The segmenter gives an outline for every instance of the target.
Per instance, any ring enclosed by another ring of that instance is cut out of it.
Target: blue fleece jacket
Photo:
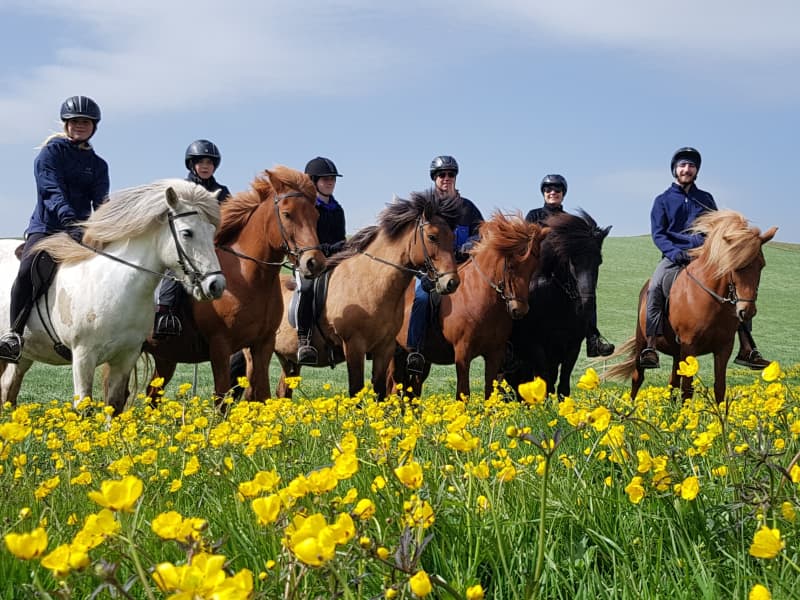
[[[34,173],[37,189],[37,203],[25,233],[53,233],[66,230],[73,222],[87,219],[93,210],[106,200],[110,187],[107,163],[89,147],[81,147],[63,136],[51,140],[42,148],[34,163]]]
[[[677,183],[673,183],[667,190],[655,198],[651,213],[651,232],[654,243],[661,251],[663,256],[676,263],[688,262],[687,251],[703,244],[704,239],[702,235],[687,232],[697,217],[710,210],[718,210],[712,195],[698,188],[693,184],[687,192]]]

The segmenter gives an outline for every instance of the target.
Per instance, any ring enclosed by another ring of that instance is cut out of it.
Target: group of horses
[[[15,402],[25,373],[35,361],[61,365],[70,362],[55,349],[60,344],[71,349],[75,401],[91,395],[95,368],[106,363],[105,399],[117,413],[125,408],[131,371],[142,351],[153,356],[156,376],[168,383],[179,363],[211,362],[216,400],[226,397],[233,385],[228,361],[235,352],[244,351],[250,385],[245,391],[246,400],[262,400],[271,396],[268,367],[274,353],[283,369],[277,395],[291,397],[286,378],[300,374],[292,312],[293,278],[280,272],[287,265],[318,281],[312,341],[318,350],[318,367],[347,362],[349,394],[356,395],[364,386],[366,358],[372,359],[371,383],[379,399],[400,385],[419,394],[432,363],[456,365],[458,397],[469,394],[469,365],[477,356],[484,358],[486,397],[499,377],[515,386],[540,375],[551,391],[568,396],[570,376],[596,307],[596,288],[604,241],[611,227],[600,228],[587,212],[558,214],[541,226],[497,211],[480,226],[480,238],[464,265],[455,263],[453,230],[461,203],[454,199],[439,199],[430,191],[392,200],[378,215],[377,223],[353,234],[342,251],[327,259],[321,251],[317,233],[316,188],[305,174],[280,165],[256,177],[249,188],[218,205],[215,195],[182,180],[167,180],[116,192],[86,221],[83,242],[76,242],[64,233],[47,237],[41,245],[60,265],[50,286],[39,295],[26,327],[24,353],[18,364],[0,362],[0,402]],[[678,362],[688,356],[714,352],[717,400],[724,398],[725,370],[738,323],[753,316],[763,258],[761,246],[775,235],[775,227],[762,234],[734,211],[715,211],[695,224],[708,241],[695,252],[696,260],[676,278],[670,296],[668,336],[659,350],[673,356],[673,385],[677,385]],[[192,297],[182,307],[183,330],[179,336],[155,340],[151,335],[154,290],[167,269],[174,271]],[[405,342],[416,277],[426,276],[434,283],[432,317],[422,349],[427,364],[422,374],[407,371]],[[6,239],[0,246],[0,321],[8,319],[10,288],[19,263],[13,252],[20,242]],[[611,375],[632,377],[634,397],[644,377],[636,359],[644,344],[641,307],[635,337],[622,347],[628,360],[611,368]],[[684,396],[692,389],[684,382]]]

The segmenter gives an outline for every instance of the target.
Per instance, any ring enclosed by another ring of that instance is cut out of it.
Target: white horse
[[[128,381],[153,322],[153,293],[166,268],[173,270],[185,288],[199,300],[210,300],[221,296],[226,286],[215,252],[214,237],[220,216],[217,197],[196,184],[177,179],[169,179],[112,193],[106,202],[85,222],[83,244],[78,244],[66,234],[50,235],[35,247],[46,251],[60,264],[46,295],[37,300],[26,324],[22,356],[18,364],[0,362],[0,407],[7,402],[15,404],[23,377],[34,361],[58,365],[70,363],[53,349],[59,342],[71,350],[75,403],[92,394],[94,374],[97,365],[108,363],[106,402],[118,413],[124,409]],[[0,245],[0,323],[9,323],[10,290],[20,265],[15,253],[19,240],[1,240]]]

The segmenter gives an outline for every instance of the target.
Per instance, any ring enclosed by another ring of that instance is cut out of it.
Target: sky
[[[704,156],[697,185],[713,194],[719,207],[739,210],[757,227],[779,226],[777,241],[800,243],[797,182],[800,128],[800,4],[796,0],[614,1],[481,0],[377,2],[370,0],[210,1],[0,0],[0,162],[2,169],[0,237],[20,237],[37,199],[32,167],[40,143],[60,128],[59,107],[68,95],[88,95],[99,103],[104,116],[92,144],[109,165],[112,190],[170,177],[185,177],[184,152],[191,140],[207,137],[219,146],[223,159],[216,178],[234,192],[246,189],[257,174],[280,163],[300,170],[316,155],[332,158],[342,175],[334,194],[346,210],[348,234],[373,223],[386,202],[432,186],[427,170],[434,155],[453,154],[461,166],[456,187],[489,217],[494,210],[524,212],[542,204],[538,182],[548,173],[562,173],[570,184],[564,208],[585,209],[614,236],[648,235],[652,199],[672,183],[668,161],[679,146],[696,146]]]

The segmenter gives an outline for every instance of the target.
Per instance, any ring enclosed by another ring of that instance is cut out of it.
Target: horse
[[[600,228],[592,217],[581,209],[576,214],[562,213],[551,216],[544,223],[550,229],[541,246],[540,266],[530,282],[529,291],[530,310],[524,318],[514,322],[511,335],[510,353],[503,374],[507,382],[515,389],[522,383],[539,376],[546,382],[548,392],[566,396],[570,395],[570,378],[590,323],[590,316],[596,312],[596,289],[599,267],[602,262],[602,245],[612,227]]]
[[[480,238],[469,254],[470,258],[459,267],[460,286],[453,294],[438,298],[438,309],[434,311],[435,323],[429,325],[421,352],[426,358],[422,374],[412,374],[405,368],[408,352],[405,347],[414,295],[414,283],[406,289],[406,306],[403,324],[396,338],[397,346],[389,371],[388,384],[391,388],[401,382],[405,390],[410,386],[415,396],[420,397],[422,385],[429,374],[432,363],[456,365],[457,379],[457,398],[468,397],[470,392],[469,372],[472,359],[482,355],[485,362],[485,398],[492,393],[495,380],[502,364],[513,320],[521,319],[528,311],[528,286],[532,275],[538,266],[540,245],[549,230],[524,220],[520,214],[509,217],[495,211],[491,220],[482,223],[479,230]]]
[[[739,325],[755,317],[757,296],[761,273],[765,263],[762,246],[773,238],[778,228],[773,227],[762,234],[758,228],[752,227],[741,213],[731,210],[718,210],[705,213],[696,219],[690,231],[705,235],[705,243],[689,252],[693,260],[677,274],[669,292],[665,322],[664,335],[657,337],[656,350],[673,357],[670,385],[677,390],[679,382],[683,400],[693,397],[692,378],[678,376],[679,364],[689,356],[698,356],[711,353],[714,357],[714,396],[717,403],[724,403],[726,388],[726,369]],[[644,371],[638,364],[638,357],[646,344],[645,325],[648,280],[640,291],[636,333],[614,354],[627,356],[626,360],[610,368],[606,374],[608,378],[632,377],[631,400],[635,398],[644,380]]]
[[[185,288],[199,300],[209,300],[222,294],[225,284],[213,246],[214,233],[219,223],[219,207],[215,196],[196,184],[176,179],[116,191],[85,221],[83,243],[78,243],[65,233],[48,236],[33,248],[49,254],[59,266],[47,291],[36,300],[24,332],[25,343],[20,363],[0,363],[0,405],[6,402],[15,403],[23,377],[34,361],[58,365],[68,364],[71,350],[75,405],[92,393],[95,368],[100,364],[108,363],[105,400],[117,414],[125,408],[128,381],[152,322],[153,292],[167,268],[173,270]],[[0,320],[8,321],[10,289],[20,265],[13,252],[19,241],[5,240],[0,247]]]
[[[231,355],[243,348],[249,348],[253,367],[250,373],[250,385],[245,391],[246,400],[264,400],[270,396],[268,368],[283,308],[279,285],[279,272],[288,254],[294,268],[313,279],[325,269],[326,260],[319,246],[316,227],[319,214],[315,206],[316,190],[308,175],[284,166],[277,166],[254,178],[250,189],[233,195],[222,204],[221,226],[216,238],[217,254],[228,284],[225,294],[210,303],[183,303],[180,316],[184,326],[180,335],[162,339],[149,338],[142,349],[153,356],[155,365],[153,379],[163,377],[163,387],[172,378],[178,363],[197,363],[211,360],[217,404],[232,387],[229,365]],[[152,399],[157,398],[159,389],[150,386],[146,394]]]
[[[328,292],[312,334],[312,343],[320,350],[318,366],[331,366],[347,360],[349,395],[354,396],[364,387],[364,364],[367,353],[372,355],[372,386],[378,398],[386,397],[386,372],[394,351],[395,337],[403,319],[404,293],[414,276],[425,274],[434,281],[437,292],[447,294],[454,292],[459,284],[454,255],[454,228],[462,205],[457,198],[439,199],[431,191],[412,194],[409,199],[396,198],[380,212],[377,225],[365,227],[348,240],[343,250],[329,258]],[[282,370],[278,390],[279,397],[292,397],[285,377],[300,375],[300,366],[297,362],[298,335],[289,320],[289,301],[293,292],[293,282],[286,278],[283,292],[286,310],[277,333],[276,351]]]

